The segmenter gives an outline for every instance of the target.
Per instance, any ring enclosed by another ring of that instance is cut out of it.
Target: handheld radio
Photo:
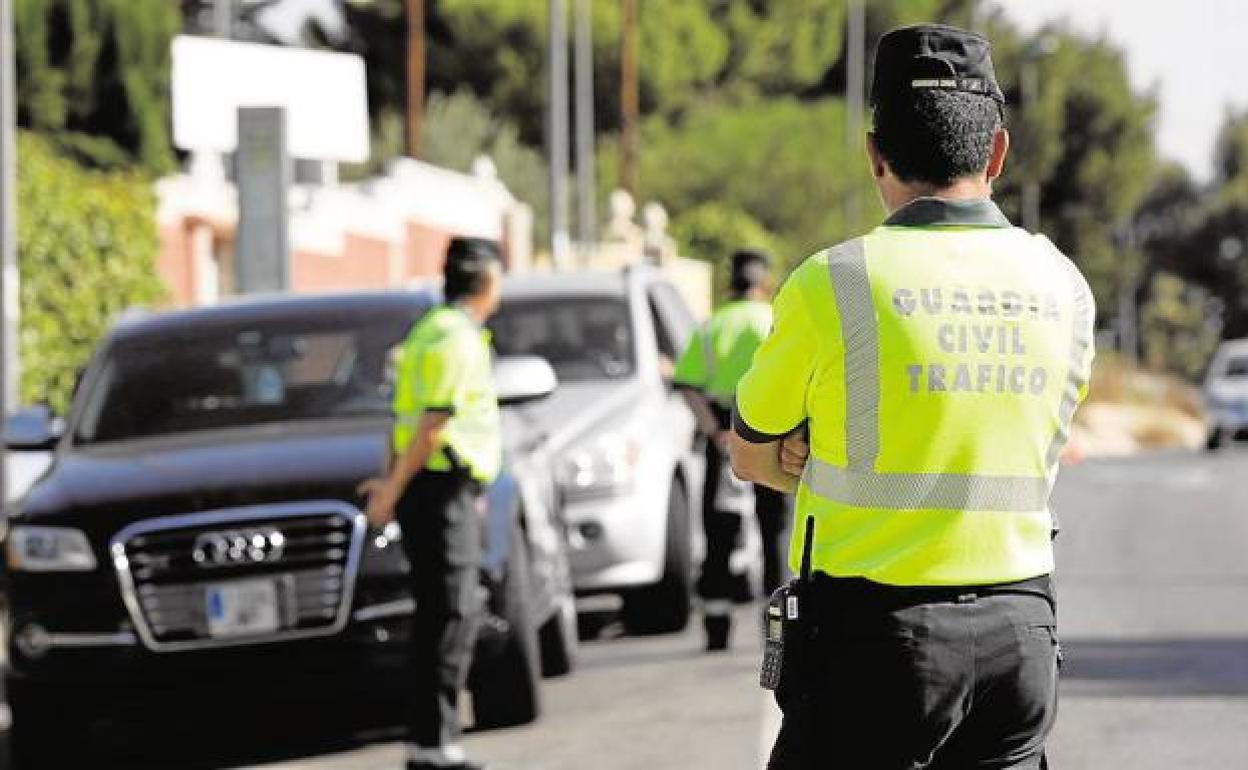
[[[802,602],[803,589],[810,583],[812,574],[811,563],[814,537],[815,521],[813,516],[806,517],[799,577],[785,583],[772,594],[765,608],[764,623],[764,650],[760,676],[760,685],[766,690],[775,690],[780,684],[784,668],[786,643],[790,645],[798,640],[805,627]]]

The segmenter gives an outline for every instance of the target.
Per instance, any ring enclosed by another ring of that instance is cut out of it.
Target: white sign
[[[287,151],[292,158],[359,163],[369,157],[369,132],[364,61],[359,56],[288,47],[235,42],[213,38],[181,35],[172,43],[173,142],[182,150],[232,153],[237,147],[237,112],[239,107],[281,107],[285,109]]]

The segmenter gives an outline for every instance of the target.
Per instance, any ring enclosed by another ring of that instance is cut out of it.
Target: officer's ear
[[[883,179],[887,173],[887,165],[876,143],[875,132],[868,132],[866,135],[866,148],[874,178],[879,179]]]
[[[997,179],[1003,173],[1005,161],[1010,145],[1009,131],[1003,126],[997,128],[994,134],[986,174],[987,180],[991,182]]]

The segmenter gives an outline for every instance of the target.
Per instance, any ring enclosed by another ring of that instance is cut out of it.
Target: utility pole
[[[577,234],[580,245],[580,260],[586,264],[592,255],[596,241],[596,198],[594,164],[594,95],[592,47],[591,0],[575,0],[575,57],[574,62],[575,84],[575,143],[577,190]]]
[[[234,0],[214,0],[212,12],[213,14],[213,32],[218,37],[229,39],[232,37],[233,16],[233,4]]]
[[[1029,112],[1033,110],[1040,97],[1040,78],[1039,67],[1041,60],[1055,52],[1058,46],[1057,40],[1051,36],[1045,35],[1034,39],[1024,51],[1020,63],[1019,79],[1021,108],[1026,119],[1034,118]],[[1032,169],[1023,185],[1022,192],[1022,216],[1024,230],[1035,233],[1040,232],[1042,223],[1041,218],[1042,190],[1036,170]]]
[[[865,10],[863,0],[849,0],[847,11],[847,33],[846,37],[847,53],[846,82],[846,139],[849,158],[857,157],[861,151],[864,140],[865,88]],[[845,223],[848,230],[856,228],[861,215],[860,199],[857,184],[852,181],[845,200]]]
[[[637,0],[621,0],[621,36],[620,40],[621,82],[620,104],[621,110],[620,166],[619,179],[621,186],[636,199],[639,194],[639,94],[637,39]]]
[[[238,112],[237,183],[239,206],[235,275],[238,294],[284,292],[290,289],[288,192],[291,178],[291,164],[286,145],[286,110],[281,107],[239,107]]]
[[[12,0],[0,0],[0,328],[0,426],[18,403],[18,365],[17,332],[19,317],[18,269],[16,255],[16,158],[15,135],[16,112],[15,63]],[[7,497],[7,451],[0,454],[0,499]]]
[[[1118,310],[1117,318],[1119,350],[1131,363],[1139,363],[1139,337],[1138,312],[1136,297],[1139,287],[1139,269],[1135,264],[1136,253],[1141,241],[1136,222],[1129,219],[1122,225],[1119,235],[1119,246],[1121,250],[1117,292]]]
[[[421,128],[424,107],[426,59],[424,16],[424,0],[405,0],[405,7],[407,27],[405,139],[406,154],[413,158],[418,157],[420,150]]]
[[[550,200],[551,258],[556,269],[566,269],[570,264],[571,243],[568,228],[568,200],[567,181],[569,162],[568,124],[569,120],[568,83],[568,45],[566,7],[564,0],[549,0],[548,105],[548,144],[550,156]]]

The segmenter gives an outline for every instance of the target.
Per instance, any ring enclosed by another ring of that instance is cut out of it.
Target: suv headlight
[[[565,455],[561,464],[560,483],[565,492],[573,496],[586,496],[605,495],[632,484],[640,455],[640,442],[635,436],[615,432],[603,435]]]
[[[40,572],[77,571],[90,571],[96,569],[97,561],[85,534],[80,530],[62,527],[18,525],[12,527],[8,534],[6,553],[8,568],[15,571]]]

